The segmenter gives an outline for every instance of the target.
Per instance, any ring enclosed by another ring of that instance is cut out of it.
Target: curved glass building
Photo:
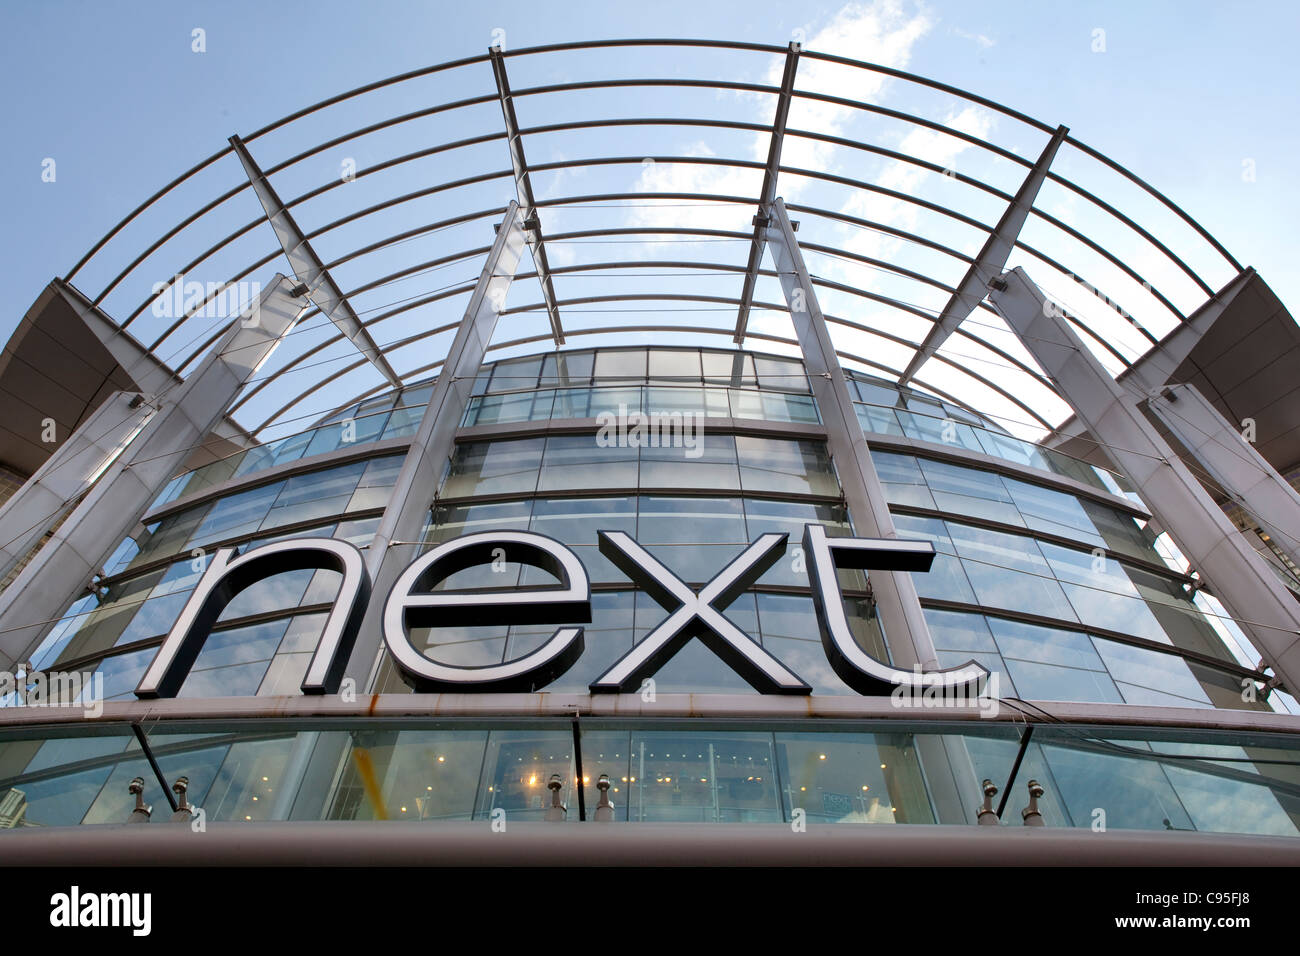
[[[699,827],[742,834],[754,855],[810,861],[788,830],[833,830],[836,852],[947,860],[1167,862],[1294,858],[1300,834],[1300,508],[1300,410],[1293,387],[1300,328],[1266,285],[1158,189],[1068,133],[973,94],[894,70],[800,49],[725,42],[613,41],[501,50],[382,81],[313,106],[231,143],[149,197],[39,297],[5,348],[0,621],[0,844],[14,860],[66,862],[137,851],[184,863],[240,851],[242,862],[338,859],[364,845],[377,861],[602,853],[624,846],[708,862]],[[890,107],[829,92],[866,76],[891,83]],[[663,79],[655,66],[667,46],[695,72]],[[212,832],[200,859],[180,823]],[[1037,825],[1053,831],[1035,844],[1007,832]],[[491,844],[516,823],[537,840]]]

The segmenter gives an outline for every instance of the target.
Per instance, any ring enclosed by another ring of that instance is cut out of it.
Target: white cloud
[[[997,42],[984,34],[972,33],[953,26],[949,32],[954,35],[960,38],[970,40],[984,49],[992,48]]]
[[[906,67],[916,43],[932,28],[932,20],[922,6],[896,0],[879,0],[845,5],[822,29],[805,28],[807,50],[861,59],[899,69]],[[635,187],[637,191],[673,191],[739,195],[756,195],[762,178],[758,171],[691,165],[657,164],[643,169]],[[800,62],[797,88],[870,102],[880,97],[890,80],[886,76],[857,68],[805,58]],[[831,135],[841,135],[859,112],[849,107],[804,100],[799,103],[799,126]],[[783,165],[823,170],[830,167],[834,146],[797,137],[786,137],[782,158]],[[737,97],[756,122],[770,123],[774,100],[770,95],[747,94]],[[677,206],[672,225],[698,225],[701,218],[717,224],[716,209],[688,211]],[[771,139],[767,134],[754,134],[750,148],[751,159],[765,163]],[[764,82],[779,87],[784,61],[774,59]],[[806,184],[794,177],[782,182],[782,194],[790,198]],[[648,223],[646,210],[632,210],[632,223],[643,226]],[[705,145],[697,143],[687,155],[713,155]],[[658,224],[669,224],[661,214],[652,220]]]

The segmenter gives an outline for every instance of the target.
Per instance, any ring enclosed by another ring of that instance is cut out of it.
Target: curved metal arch
[[[1242,269],[1240,263],[1199,223],[1161,192],[1123,166],[1074,137],[1067,134],[1066,141],[1090,156],[1119,173],[1162,203],[1199,234],[1220,253],[1227,262],[1239,273]]]
[[[366,93],[437,73],[487,61],[487,54],[480,54],[422,68],[373,82],[327,98],[307,107],[302,108],[268,124],[248,135],[241,137],[246,144],[295,121],[336,104]],[[138,206],[106,233],[68,273],[65,278],[70,281],[98,251],[143,212],[181,183],[227,155],[233,154],[233,148],[227,145],[176,178]]]
[[[899,201],[922,207],[988,233],[989,227],[975,219],[922,199],[850,178],[797,167],[781,167],[781,171],[879,193]],[[651,123],[678,126],[697,125],[759,131],[768,128],[755,124],[688,118],[601,120],[559,124],[522,130],[521,134],[565,129],[582,130],[610,125],[642,125]],[[358,178],[376,173],[442,152],[504,138],[505,133],[488,133],[404,154],[370,166],[358,173]],[[1064,223],[1038,210],[1032,211],[1106,258],[1149,289],[1181,322],[1185,317],[1157,290],[1104,249]],[[245,184],[227,192],[171,231],[145,251],[100,293],[97,303],[106,295],[131,271],[188,223],[247,188]],[[817,134],[786,131],[790,135],[802,135],[876,152],[934,171],[938,166],[891,151],[849,141],[839,137],[824,137]],[[529,169],[545,171],[585,166],[642,162],[636,158],[602,157],[531,165]],[[486,96],[460,100],[455,103],[403,115],[365,128],[372,131],[435,112],[488,102],[492,97]],[[714,157],[664,157],[663,162],[761,169],[762,163]],[[439,192],[496,178],[491,174],[444,183],[425,192],[418,191],[393,198],[390,203],[396,205]],[[565,84],[541,89],[593,88],[607,85],[639,86],[658,83],[681,85],[672,81],[623,80]],[[289,209],[344,184],[335,180],[302,194],[285,204]],[[273,167],[273,171],[285,168],[326,148],[322,146],[312,148]],[[962,176],[961,181],[1006,199],[1006,194],[974,178]],[[1209,288],[1175,256],[1158,243],[1150,240],[1207,290]],[[237,232],[209,251],[209,256],[246,233],[246,229]],[[345,217],[321,228],[320,233],[352,220]],[[353,214],[356,219],[379,210],[377,205]],[[1091,194],[1058,177],[1058,181],[1065,182],[1081,195],[1092,199]],[[335,143],[354,138],[356,134],[345,134],[330,142]],[[125,321],[123,328],[142,312],[141,307]],[[766,92],[780,92],[771,87],[758,87]],[[947,132],[957,132],[939,124],[935,125]],[[205,256],[192,263],[187,269],[201,262]],[[1130,220],[1124,220],[1140,231]],[[710,85],[705,80],[699,85]]]
[[[1072,276],[1110,307],[1119,316],[1124,319],[1153,344],[1157,341],[1153,335],[1138,323],[1114,301],[1098,295],[1100,289],[1090,283],[1082,276],[1067,269],[1055,259],[1028,245],[1021,245],[1024,251],[1056,269],[1063,275]],[[1097,339],[1126,369],[1131,363],[1120,354],[1109,342]],[[993,311],[989,306],[985,305],[986,310]]]
[[[920,317],[930,319],[930,315],[898,300],[866,292],[851,286],[819,279],[815,279],[816,283],[852,294],[861,295],[885,305],[900,308]],[[302,362],[341,339],[342,335],[335,335],[282,369],[277,370],[276,375],[289,372]],[[1035,372],[1016,359],[981,339],[972,336],[972,340],[1006,358],[1014,365],[1029,373],[1037,380],[1042,381],[1041,375]],[[349,291],[348,296],[383,284],[408,272],[416,271],[426,266],[415,266],[382,278],[362,287]],[[422,298],[417,302],[412,304],[412,308],[467,291],[472,286],[466,285],[454,289],[444,294]],[[845,323],[856,329],[882,335],[898,344],[911,347],[916,343],[853,323]],[[976,373],[948,359],[947,363],[965,371],[969,371],[972,376],[992,387],[1010,401],[1020,404],[1014,397],[999,387],[992,385]],[[584,266],[562,267],[561,272],[577,272],[594,271],[600,268],[609,268],[613,266],[598,264],[588,264]],[[696,263],[679,264],[681,268],[702,269],[714,266],[732,271],[741,271],[737,268],[718,264]],[[368,321],[367,326],[407,310],[397,309]],[[619,268],[634,267],[646,267],[646,263],[625,262],[616,264]],[[258,426],[259,431],[282,413],[282,409]],[[1118,360],[1127,364],[1126,360],[1111,348],[1108,343],[1104,343]],[[209,339],[195,354],[202,354],[214,339]],[[274,375],[263,382],[258,388],[264,388],[274,380]],[[1041,422],[1041,417],[1025,406],[1026,411]],[[442,258],[447,259],[463,258],[462,254],[455,254]],[[243,406],[249,396],[244,396],[235,407]],[[637,297],[647,301],[653,301],[659,296]],[[354,255],[350,254],[336,261],[345,261]],[[772,272],[764,270],[763,275],[774,276]],[[637,327],[629,327],[623,331],[636,331]],[[520,274],[520,278],[527,278],[532,273]],[[371,245],[373,246],[387,245],[387,241]],[[628,301],[630,297],[621,297],[619,301]],[[309,313],[304,316],[304,320],[314,313]],[[1096,340],[1096,336],[1089,336]]]
[[[873,64],[859,63],[845,57],[805,50],[802,54],[807,59],[817,59],[849,66],[859,66],[925,86],[992,109],[1046,133],[1052,133],[1051,126],[996,102],[969,92],[907,72]],[[1068,133],[1065,141],[1125,177],[1162,203],[1211,244],[1237,272],[1242,268],[1235,258],[1197,222],[1170,199],[1125,167],[1084,143]],[[1063,177],[1054,177],[1049,174],[1049,178],[1054,178],[1090,198],[1090,194],[1071,183]],[[1028,165],[1022,158],[1008,153],[1008,157]],[[1212,295],[1214,290],[1205,285],[1206,295]],[[795,96],[804,95],[796,89]],[[843,105],[848,105],[853,101],[845,101]]]
[[[429,225],[417,227],[384,240],[381,246],[373,245],[365,248],[369,251],[400,242],[417,235],[477,220],[503,215],[507,207],[494,207],[487,210],[481,210],[437,221]],[[225,283],[224,287],[244,279],[256,269],[268,264],[283,253],[278,249]],[[207,348],[214,339],[210,339],[204,345],[187,357],[177,370],[183,369]],[[150,347],[151,350],[168,335],[172,334],[181,322],[193,317],[192,313],[183,317]],[[347,258],[333,260],[328,265],[333,266],[348,261]],[[209,296],[196,308],[201,308],[210,302],[214,296]],[[312,232],[308,238],[315,237],[320,232]],[[303,317],[316,314],[314,309]]]
[[[297,370],[309,359],[342,340],[342,336],[335,334],[295,358],[284,366],[260,381],[254,380],[253,388],[240,397],[232,406],[232,413],[244,405],[259,392],[273,383],[280,376]],[[387,318],[417,309],[435,302],[472,292],[475,283],[471,282],[450,290],[443,290],[404,304],[381,316],[376,320]],[[415,341],[422,337],[430,337],[455,327],[455,323],[428,330],[415,336]],[[411,343],[410,336],[395,343],[390,343],[388,347],[396,349]],[[255,433],[272,421],[280,412],[265,420],[255,429]],[[309,396],[318,386],[314,386],[296,398],[295,402]]]
[[[677,268],[741,272],[744,267],[720,263],[626,260],[568,266],[553,270],[554,274],[582,273],[621,268]],[[563,300],[562,304],[589,304],[602,301],[706,301],[727,304],[736,301],[714,296],[692,296],[661,294],[614,295]],[[926,319],[933,318],[929,314],[907,303],[841,283],[813,277],[814,284],[872,300]],[[336,333],[266,378],[236,403],[232,413],[281,375],[291,372],[308,359],[341,340],[343,335]],[[401,313],[473,290],[473,282],[468,282],[416,300],[367,321],[367,327]],[[1022,408],[1046,427],[1051,428],[1043,419],[1008,392],[950,358],[945,358],[946,363],[967,373]],[[881,329],[876,329],[845,319],[827,316],[827,320],[860,331],[880,336],[905,347],[914,347],[915,343]],[[990,343],[971,336],[972,341],[1003,357],[1051,390],[1041,375]],[[309,391],[275,412],[257,427],[258,432],[311,392]],[[350,291],[348,295],[383,284],[409,269]],[[503,310],[502,315],[532,312],[537,306]],[[785,308],[769,303],[756,303],[757,307],[781,311]],[[399,348],[414,341],[409,337],[389,347]],[[624,326],[622,332],[643,331],[641,326]],[[770,270],[760,270],[760,274],[774,279],[777,274]],[[519,279],[536,277],[535,271],[518,274]],[[337,374],[319,384],[324,385],[336,379]],[[432,335],[447,329],[443,327],[425,335]],[[306,313],[304,321],[313,314]]]
[[[900,201],[918,205],[987,232],[988,228],[978,221],[924,200],[848,178],[792,167],[782,167],[782,169],[798,175],[808,176],[883,194]],[[492,174],[482,174],[407,194],[351,214],[323,227],[312,235],[319,234],[384,208],[441,191],[497,177]],[[399,156],[366,169],[366,174],[377,172],[435,153],[467,145],[488,142],[500,138],[504,134],[488,134]],[[1102,248],[1055,218],[1042,214],[1044,218],[1107,258],[1137,281],[1144,282],[1138,275]],[[666,162],[695,163],[728,167],[761,168],[759,163],[708,157],[674,157],[665,159]],[[547,164],[531,167],[535,169],[564,169],[576,166],[612,164],[634,161],[617,157],[605,157]],[[338,186],[342,182],[332,182],[302,194],[287,205],[291,206],[308,200]],[[1182,316],[1158,291],[1146,284],[1161,301],[1177,315]],[[243,234],[246,229],[238,232],[222,245]],[[709,125],[727,125],[717,121],[707,121]],[[381,244],[373,244],[371,248],[382,247]],[[564,124],[577,127],[581,124]],[[142,308],[131,317],[138,315]]]
[[[805,51],[804,57],[876,72],[948,94],[988,108],[1047,133],[1050,127],[1020,112],[977,94],[900,70],[831,54]],[[743,50],[783,55],[784,48],[773,45],[727,41],[652,39],[646,38],[579,42],[538,46],[505,52],[506,57],[528,56],[553,52],[636,46],[677,46]],[[488,56],[481,54],[427,67],[374,82],[334,96],[290,114],[245,137],[249,141],[289,124],[302,117],[348,99],[417,78],[486,61]],[[1221,245],[1183,211],[1156,190],[1119,164],[1072,137],[1068,140],[1082,150],[1128,178],[1161,201],[1190,225],[1236,268],[1241,268]],[[179,177],[146,201],[95,245],[69,274],[69,278],[128,222],[175,186],[229,152],[228,148],[220,151]],[[820,94],[796,91],[797,95],[821,98]],[[699,85],[708,86],[712,81],[699,81]],[[853,105],[852,101],[841,99],[844,105]]]
[[[99,305],[105,297],[146,259],[199,218],[251,187],[245,182],[229,190],[165,233],[118,274],[95,298],[94,304]],[[444,144],[400,156],[359,170],[353,178],[357,179],[442,152],[504,138],[504,133],[492,133]],[[325,150],[328,146],[322,144],[279,164],[266,172],[267,176]],[[319,187],[294,199],[285,206],[290,209],[298,204],[309,200],[335,186],[342,184],[340,180],[325,187]],[[229,237],[222,245],[208,251],[210,256],[243,233]],[[141,311],[137,310],[123,327]],[[339,137],[344,141],[353,137]],[[420,113],[434,112],[428,109]]]
[[[316,238],[349,223],[400,204],[458,188],[512,175],[509,170],[477,174],[476,175],[410,192],[350,213],[305,234],[308,239]],[[266,222],[264,218],[253,221],[204,253],[187,267],[187,271],[219,251],[231,242]],[[285,204],[285,208],[291,209],[306,198],[313,198],[323,192],[345,184],[340,180],[327,186],[312,190],[310,196],[300,197]],[[140,315],[157,296],[151,296],[122,324],[123,328]]]
[[[935,90],[996,112],[1043,132],[1050,132],[1051,127],[1003,105],[960,89],[903,71],[833,55],[804,51],[805,59],[826,61],[876,73]],[[782,56],[788,51],[782,46],[729,41],[680,41],[656,39],[634,39],[567,43],[519,49],[503,54],[508,57],[533,56],[571,50],[591,50],[608,48],[668,46],[739,50]],[[781,93],[775,86],[726,80],[680,78],[666,80],[614,79],[542,86],[513,90],[514,97],[552,94],[587,89],[657,85],[742,91],[775,95]],[[357,96],[437,73],[490,62],[489,54],[481,54],[420,69],[371,83],[334,96],[275,121],[245,138],[249,142],[274,130],[288,126],[300,118]],[[281,170],[339,144],[439,112],[453,112],[458,109],[493,102],[496,97],[489,92],[481,96],[467,98],[397,115],[335,137],[299,153],[271,167],[270,172]],[[937,130],[1022,165],[1029,165],[1024,159],[997,145],[908,113],[820,93],[795,89],[791,95],[813,101],[828,102],[892,117],[908,123]],[[1186,262],[1135,221],[1101,199],[1062,176],[1049,173],[1049,177],[1092,203],[1101,211],[1132,231],[1182,271],[1207,294],[1213,291]],[[701,118],[655,119],[620,119],[611,120],[593,119],[571,124],[552,124],[521,132],[549,132],[564,129],[593,129],[603,127],[656,124],[684,126],[708,126],[760,133],[771,132],[771,125]],[[792,175],[806,176],[892,196],[896,200],[924,208],[966,224],[987,234],[987,226],[943,204],[929,203],[914,196],[887,190],[843,176],[783,166],[780,170]],[[1182,210],[1128,170],[1075,139],[1067,138],[1069,143],[1128,179],[1164,205],[1190,226],[1233,266],[1240,268],[1222,246]],[[144,261],[212,210],[233,199],[247,184],[229,190],[210,201],[170,230],[138,256],[94,301],[99,302]],[[1101,256],[1134,281],[1145,286],[1179,322],[1186,318],[1168,299],[1127,265],[1082,232],[1035,208],[1043,220]],[[745,197],[726,197],[694,193],[625,193],[547,200],[536,205],[554,206],[616,199],[645,201],[657,198],[712,202],[717,201],[753,206],[756,201]],[[74,268],[69,277],[76,273],[137,216],[183,182],[209,167],[231,150],[227,147],[201,162],[152,196],[99,241]],[[817,208],[791,206],[804,212],[910,241],[969,263],[970,259],[933,241],[885,225]],[[406,194],[338,219],[313,234],[342,226],[377,211],[439,191],[450,190],[496,178],[490,174],[440,185],[431,190]],[[938,172],[933,164],[870,144],[855,142],[844,137],[833,137],[810,131],[786,130],[786,135],[798,135],[837,146],[865,151]],[[490,133],[451,143],[442,143],[430,148],[398,156],[366,169],[362,175],[381,172],[438,152],[443,152],[464,146],[488,143],[504,137],[504,133]],[[939,287],[944,284],[922,273],[826,247],[819,247],[824,251],[889,270],[895,275]],[[359,259],[399,241],[432,231],[430,227],[417,227],[403,235],[402,239],[391,238],[375,242],[346,254],[342,261]],[[722,167],[762,168],[762,164],[712,158],[682,157],[669,162],[695,162]],[[1082,281],[1098,296],[1109,304],[1150,342],[1155,342],[1155,337],[1129,314],[1101,294],[1098,287]],[[618,158],[604,158],[531,166],[535,170],[566,169],[575,166],[616,163]],[[366,282],[359,288],[367,290],[402,276],[411,276],[439,260],[408,268],[396,275]],[[1063,266],[1024,243],[1016,242],[1017,247],[1058,269],[1063,274],[1079,277],[1076,271]],[[1005,358],[1022,371],[1034,374],[1030,369],[978,336],[969,335],[970,340]],[[237,232],[181,271],[189,271],[205,259],[246,234],[251,226]],[[994,187],[973,177],[958,174],[953,177],[972,187],[994,195],[1004,195]],[[175,323],[156,339],[150,350],[157,349],[194,316],[193,312]],[[1129,364],[1107,340],[1088,332],[1089,336],[1125,365]],[[891,307],[908,309],[908,303],[867,293],[866,297]],[[621,230],[597,230],[576,231],[575,236],[593,236],[627,234]],[[678,234],[714,235],[743,240],[740,234],[727,235],[723,230],[700,230],[694,233],[684,231]],[[293,202],[306,201],[337,185],[333,183],[310,190]],[[683,269],[702,271],[710,269],[710,263],[681,263]],[[275,258],[274,253],[240,273],[241,278]],[[847,284],[831,285],[851,294],[863,295],[863,291]],[[447,261],[474,256],[474,249],[441,258]],[[950,360],[950,365],[979,379],[978,373]],[[573,273],[596,270],[595,265],[569,269]],[[150,299],[126,321],[131,322],[146,308]],[[641,326],[628,326],[617,330],[626,333],[640,330]],[[657,232],[668,234],[666,229],[645,229],[642,234]],[[403,310],[395,310],[371,321],[379,321]],[[471,214],[456,220],[466,222],[478,217]],[[875,334],[883,334],[879,329],[864,329]],[[508,170],[496,175],[503,177],[511,175]],[[192,354],[182,369],[194,360]],[[878,363],[865,363],[872,367],[880,367]],[[933,392],[932,385],[921,383]],[[913,314],[924,315],[921,311],[913,310]],[[419,335],[405,342],[417,341]],[[1000,388],[999,393],[1011,397]]]

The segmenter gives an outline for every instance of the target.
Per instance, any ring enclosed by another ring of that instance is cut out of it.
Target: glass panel
[[[745,353],[703,350],[701,354],[702,368],[706,383],[728,385],[737,388],[757,388],[757,379],[753,356]]]
[[[368,461],[345,511],[357,511],[383,507],[387,505],[391,492],[404,461],[404,455],[393,455]]]
[[[488,391],[495,392],[530,389],[537,386],[543,358],[534,356],[497,362],[494,367]]]
[[[533,438],[513,441],[479,442],[458,445],[442,489],[442,497],[464,497],[535,490],[545,438]]]
[[[994,642],[985,615],[925,608],[924,614],[936,648],[959,651],[997,652],[997,646]]]
[[[1010,525],[1023,526],[1023,521],[1000,476],[991,472],[920,458],[918,463],[932,493],[936,507],[941,511],[974,516]]]
[[[673,382],[684,384],[698,384],[702,377],[699,351],[692,349],[650,349],[649,354],[649,363],[648,372],[650,380]]]
[[[1098,533],[1083,502],[1074,496],[1010,478],[1004,478],[1004,483],[1024,518],[1026,525],[1033,529],[1063,536],[1104,547],[1105,541]]]
[[[912,456],[885,452],[873,449],[870,454],[889,503],[934,509],[936,507],[917,459]]]
[[[546,785],[556,775],[569,821],[575,821],[576,771],[568,721],[543,718],[530,727],[453,726],[413,718],[399,728],[371,721],[348,725],[319,719],[304,727],[344,758],[338,785],[323,793],[312,774],[303,792],[290,791],[284,768],[301,737],[278,720],[263,721],[254,732],[234,723],[199,734],[164,723],[149,732],[164,778],[189,777],[189,799],[215,820],[269,820],[275,807],[294,804],[294,819],[330,819],[480,819],[537,820],[544,816],[552,795]],[[617,819],[717,822],[778,822],[800,810],[816,822],[924,824],[937,821],[926,791],[916,725],[877,721],[846,730],[825,721],[774,731],[753,720],[710,728],[625,728],[584,718],[581,738],[588,810],[596,804],[595,778],[608,774]],[[1105,807],[1109,828],[1254,833],[1296,837],[1300,811],[1292,780],[1300,753],[1290,736],[1218,731],[1038,724],[1013,787],[1037,778],[1047,791],[1039,803],[1048,826],[1090,827],[1097,807]],[[135,742],[122,734],[44,739],[49,728],[9,730],[0,746],[0,827],[124,823],[133,802],[126,785],[134,775],[144,777],[146,801],[161,805],[156,779]],[[931,725],[926,732],[969,753],[976,775],[1005,785],[1019,748],[1016,727],[981,724]],[[1023,825],[1013,810],[1002,824]]]
[[[602,443],[601,436],[581,435],[566,435],[547,438],[537,490],[557,490],[564,491],[589,488],[633,488],[637,486],[638,462],[638,449]]]
[[[643,388],[639,387],[607,387],[579,390],[574,394],[557,393],[552,418],[599,418],[602,414],[619,417],[635,411],[643,411]]]
[[[422,385],[411,386],[403,389],[396,405],[400,408],[409,408],[427,405],[431,397],[436,382],[429,382]]]
[[[700,415],[706,417],[726,417],[729,413],[725,392],[697,387],[672,387],[654,386],[646,389],[646,409],[648,414],[662,416],[683,416]]]
[[[524,421],[549,418],[554,395],[551,391],[529,392],[489,395],[475,399],[471,417],[466,420],[466,425],[480,425]]]
[[[156,647],[146,647],[141,649],[104,658],[93,673],[102,674],[103,686],[103,696],[106,701],[118,699],[136,700],[133,692],[143,675],[146,668],[158,651]]]
[[[751,694],[757,693],[735,670],[718,657],[702,639],[690,638],[654,675],[656,693],[683,694],[694,693]],[[635,600],[634,639],[638,644],[669,616],[669,612],[643,592],[637,592]],[[754,595],[745,593],[725,609],[726,616],[743,632],[757,639],[758,631]]]
[[[902,404],[897,388],[887,384],[867,381],[855,376],[854,380],[856,389],[859,399],[863,402],[874,405],[889,407]]]
[[[747,491],[762,491],[839,496],[839,487],[825,444],[818,441],[770,439],[747,436],[736,436],[736,444],[741,470],[741,486]]]
[[[777,785],[772,736],[767,733],[633,732],[631,739],[631,770],[629,785],[629,819],[635,821],[713,822],[779,822],[783,819]]]
[[[741,502],[737,499],[647,497],[640,498],[636,540],[682,579],[689,582],[703,583],[712,578],[748,544]]]
[[[425,410],[425,406],[419,406],[398,408],[390,415],[383,431],[381,439],[389,439],[414,436]]]
[[[566,806],[576,803],[574,763],[572,757],[573,737],[568,727],[561,730],[494,731],[490,734],[480,782],[475,817],[484,820],[491,819],[494,810],[504,810],[506,821],[542,821],[553,799],[547,784],[557,775],[562,786],[559,791],[560,802]]]
[[[590,684],[600,677],[633,647],[634,591],[623,591],[599,591],[592,594],[592,621],[584,626],[584,651],[571,668],[545,688],[548,693],[587,693]],[[508,647],[508,657],[512,659],[535,648],[540,643],[534,635],[531,640],[512,632]],[[543,634],[541,640],[549,638],[552,628]]]
[[[979,603],[986,606],[1007,608],[1064,620],[1078,621],[1075,614],[1033,539],[946,522],[948,531]],[[919,588],[924,576],[914,576]]]
[[[250,696],[256,694],[271,660],[285,633],[289,622],[281,620],[210,633],[177,696],[182,697]]]
[[[706,488],[712,490],[739,490],[740,482],[734,437],[727,435],[705,434],[694,430],[695,434],[688,437],[689,444],[685,447],[641,447],[640,452],[640,485],[645,488]]]
[[[979,439],[986,453],[996,457],[1048,471],[1052,470],[1048,459],[1041,449],[1031,443],[990,431],[985,430],[978,433]]]
[[[786,392],[807,394],[810,390],[803,365],[798,360],[756,356],[754,360],[760,388]]]
[[[267,529],[295,523],[331,517],[345,512],[361,477],[368,467],[368,462],[361,461],[326,470],[293,477],[288,479],[261,527]]]
[[[308,568],[272,575],[254,583],[236,595],[222,612],[218,620],[229,621],[242,617],[293,608],[300,603],[316,570]],[[338,576],[336,572],[328,572],[334,575],[337,583]]]
[[[783,394],[762,393],[763,416],[766,420],[811,423],[816,423],[820,421],[814,400],[811,395]]]
[[[483,730],[358,731],[351,735],[351,747],[339,787],[326,817],[335,820],[471,820],[488,734]]]
[[[433,514],[434,526],[428,533],[427,540],[433,543],[441,543],[462,535],[497,529],[527,530],[532,501],[454,505],[439,505]]]
[[[842,681],[830,666],[824,650],[811,597],[757,593],[758,614],[763,647],[812,687],[812,693],[857,696],[855,692]],[[889,660],[877,618],[868,614],[869,602],[850,600],[845,602],[851,628],[860,647],[879,660]]]
[[[611,498],[553,499],[540,498],[535,500],[529,530],[546,535],[569,545],[581,559],[592,582],[626,582],[626,577],[599,552],[597,531],[622,531],[634,536],[636,524],[635,499],[628,497]],[[525,582],[531,583],[534,575],[526,573]]]
[[[1111,559],[1040,542],[1039,546],[1064,588],[1082,623],[1166,643],[1170,641],[1148,606],[1143,602],[1136,586],[1129,580],[1121,563]]]
[[[594,357],[592,351],[579,351],[577,352],[562,352],[547,355],[544,361],[539,384],[543,386],[584,386],[590,383],[593,370]]]
[[[983,448],[972,426],[949,419],[936,418],[897,409],[894,413],[902,427],[904,434],[918,440],[942,444],[952,445],[972,451],[982,451]]]
[[[276,482],[271,484],[241,492],[216,501],[187,543],[188,547],[250,535],[257,531],[284,486],[284,482]]]
[[[368,443],[377,440],[383,432],[388,420],[388,412],[377,413],[336,424],[322,426],[316,429],[314,436],[304,452],[304,457],[327,452],[352,445]]]
[[[903,430],[895,416],[895,412],[891,409],[867,405],[857,405],[856,409],[860,424],[864,431],[869,434],[882,434],[899,436],[903,435]]]
[[[1184,661],[1176,656],[1103,639],[1095,638],[1096,647],[1107,668],[1123,694],[1126,702],[1170,706],[1209,705],[1209,698]]]
[[[614,349],[602,349],[596,353],[595,370],[595,382],[602,385],[626,383],[638,384],[645,382],[647,375],[647,352],[643,349],[618,350]]]
[[[801,550],[805,526],[809,523],[826,525],[830,535],[851,533],[846,509],[838,505],[818,503],[784,502],[765,499],[745,499],[743,505],[746,517],[747,537],[751,541],[765,533],[785,533],[789,535],[786,555],[759,578],[758,585],[785,585],[806,587],[808,583],[805,557]]]
[[[286,438],[248,449],[244,453],[234,472],[232,477],[241,477],[246,474],[269,468],[275,463],[276,455],[280,447],[290,440]]]
[[[775,735],[784,787],[784,810],[788,817],[796,807],[803,810],[809,823],[934,823],[935,819],[929,803],[913,737],[909,734],[875,734],[841,733],[811,734],[779,733]]]

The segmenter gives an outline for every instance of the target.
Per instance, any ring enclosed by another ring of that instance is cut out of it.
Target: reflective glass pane
[[[505,810],[507,820],[542,821],[553,801],[553,792],[547,786],[557,776],[559,804],[566,806],[576,805],[574,761],[572,755],[573,739],[569,728],[551,730],[494,731],[490,733],[480,781],[475,815],[476,819],[492,819],[492,810]]]
[[[796,360],[761,356],[755,356],[754,360],[760,388],[795,393],[807,393],[809,389],[807,378],[802,363]]]
[[[824,442],[817,441],[772,439],[749,436],[736,436],[737,452],[741,468],[741,485],[744,490],[839,496],[839,486]]]
[[[596,354],[594,379],[598,384],[643,383],[647,376],[647,354],[645,349],[618,350],[614,349],[601,349]]]
[[[645,488],[706,488],[712,490],[739,490],[740,482],[734,438],[729,435],[705,434],[702,429],[693,429],[678,446],[642,447],[640,451],[640,485]]]
[[[564,435],[547,437],[537,489],[566,491],[588,488],[633,488],[637,486],[638,462],[638,448],[615,445],[619,436]]]
[[[703,350],[701,354],[702,368],[706,383],[728,385],[737,388],[753,388],[758,385],[753,356],[745,353],[737,352],[726,352]]]
[[[461,497],[535,490],[545,439],[532,438],[520,440],[497,442],[477,442],[458,445],[442,489],[442,497]]]
[[[672,382],[687,384],[700,383],[702,375],[699,351],[692,349],[650,349],[649,354],[648,374],[651,381]]]
[[[894,410],[875,406],[858,404],[856,408],[858,418],[863,431],[869,434],[881,434],[901,436],[904,432],[897,419]]]
[[[553,353],[545,357],[541,374],[540,386],[584,386],[590,383],[593,371],[594,357],[591,351]]]
[[[629,785],[629,820],[636,821],[715,822],[779,822],[783,819],[776,779],[775,756],[770,733],[634,732],[631,739],[631,771]]]
[[[265,529],[331,517],[345,512],[361,477],[369,465],[366,461],[360,461],[330,469],[297,476],[287,479],[280,494],[260,528]]]
[[[973,516],[1010,525],[1023,526],[1022,518],[1000,476],[991,472],[920,458],[918,462],[933,496],[936,508],[942,511]]]
[[[202,522],[190,537],[187,546],[191,547],[249,535],[257,531],[284,486],[284,482],[277,482],[248,490],[221,499],[212,504]]]
[[[472,816],[487,737],[485,730],[419,730],[358,731],[351,735],[351,744],[340,784],[326,816],[330,820],[469,820]]]
[[[543,359],[535,356],[501,361],[495,364],[488,389],[489,392],[497,392],[530,389],[536,387]]]
[[[914,439],[953,446],[973,451],[982,451],[983,448],[972,426],[950,419],[937,418],[897,409],[894,413],[902,427],[904,434]]]
[[[783,797],[787,817],[797,808],[803,810],[809,822],[886,824],[935,822],[911,734],[860,734],[856,733],[794,734],[775,734],[784,788]]]

